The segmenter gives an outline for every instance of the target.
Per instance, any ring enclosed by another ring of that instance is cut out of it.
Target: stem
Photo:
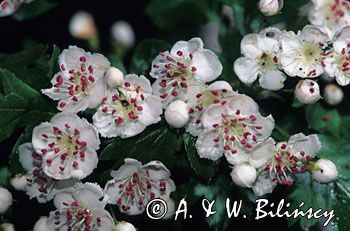
[[[282,128],[275,124],[275,128],[283,137],[283,139],[288,139],[290,136],[290,134]]]
[[[93,37],[88,40],[88,44],[91,50],[91,51],[96,52],[98,52],[100,49],[99,41],[99,37],[96,33],[96,36]]]

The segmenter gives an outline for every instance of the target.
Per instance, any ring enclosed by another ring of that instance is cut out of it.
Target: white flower
[[[152,90],[149,81],[143,76],[138,77],[137,75],[132,74],[130,75],[126,75],[124,79],[124,84],[115,88],[109,88],[106,97],[102,100],[102,104],[94,115],[93,118],[94,124],[103,137],[117,137],[126,138],[134,136],[140,133],[148,126],[156,123],[161,120],[160,116],[162,113],[162,107],[160,98],[151,94]]]
[[[349,1],[345,0],[312,0],[312,4],[308,11],[308,18],[311,24],[324,27],[329,30],[331,35],[334,35],[334,33],[350,23],[350,5]]]
[[[324,49],[329,38],[326,32],[324,32],[321,28],[314,26],[310,25],[306,25],[303,29],[296,34],[292,31],[286,32],[282,32],[280,40],[281,46],[280,61],[282,66],[285,73],[292,77],[296,76],[304,78],[306,77],[313,78],[321,75],[324,71],[323,65],[324,53],[323,49]]]
[[[316,102],[321,98],[320,93],[319,85],[315,81],[307,79],[305,80],[303,80],[299,81],[295,88],[295,96],[298,101],[304,104],[312,104]]]
[[[59,100],[58,109],[63,111],[75,113],[90,108],[94,108],[98,106],[105,94],[106,85],[103,77],[110,67],[109,61],[101,54],[92,54],[81,49],[75,46],[71,46],[62,52],[59,57],[59,63],[61,71],[55,75],[51,81],[53,88],[41,90],[44,94],[55,100]]]
[[[174,183],[170,178],[170,172],[160,161],[152,161],[144,165],[142,165],[138,160],[128,158],[124,160],[125,164],[120,167],[118,171],[112,171],[111,176],[113,179],[107,182],[105,189],[106,194],[109,196],[109,203],[116,204],[122,213],[131,215],[135,215],[143,213],[149,201],[155,198],[168,198],[171,192],[175,191],[176,187]]]
[[[48,217],[44,216],[40,217],[34,225],[33,230],[34,231],[53,231],[54,229],[48,225]]]
[[[2,187],[0,187],[0,214],[4,214],[7,210],[12,204],[12,194],[6,189]]]
[[[264,15],[269,16],[275,15],[280,12],[280,11],[282,8],[284,3],[283,0],[260,0],[258,4],[258,7],[259,9]]]
[[[8,16],[16,12],[20,7],[23,3],[29,3],[35,0],[4,0],[0,2],[0,17],[3,17]]]
[[[324,61],[325,70],[329,75],[330,77],[334,77],[339,85],[345,86],[350,84],[350,61],[349,63],[350,55],[350,26],[346,26],[334,36],[333,45],[333,49],[328,54]]]
[[[0,230],[3,231],[15,231],[14,225],[11,223],[4,223],[0,225]]]
[[[89,13],[81,11],[76,13],[75,13],[71,19],[69,25],[69,30],[71,35],[76,38],[88,40],[97,36],[97,29],[94,20],[93,16]]]
[[[330,105],[336,105],[340,103],[343,100],[344,94],[341,88],[334,84],[328,84],[324,89],[324,97],[326,102]]]
[[[314,157],[321,147],[321,143],[316,135],[305,136],[304,134],[300,133],[291,136],[288,142],[281,142],[276,144],[274,140],[270,138],[260,143],[254,147],[249,155],[249,164],[258,169],[259,175],[255,183],[252,187],[255,194],[259,196],[272,192],[278,182],[284,185],[293,185],[293,175],[297,173],[302,173],[309,170],[306,164],[306,162],[312,161]]]
[[[338,172],[336,167],[332,161],[323,159],[319,159],[315,164],[312,170],[312,175],[315,180],[320,183],[329,183],[336,180],[337,176],[338,176]]]
[[[21,174],[16,174],[15,176],[11,177],[10,182],[11,186],[15,189],[19,191],[24,191],[26,187],[27,183],[27,180],[25,175]]]
[[[68,189],[64,192],[57,194],[54,200],[54,203],[57,210],[50,213],[48,221],[49,226],[54,227],[54,230],[89,230],[108,231],[112,231],[114,227],[114,222],[110,214],[104,208],[106,204],[101,200],[105,195],[102,189],[96,184],[90,183],[80,184],[76,184],[74,188]]]
[[[60,113],[51,118],[51,122],[44,122],[33,129],[32,142],[35,152],[42,156],[42,164],[43,172],[48,176],[58,180],[73,178],[81,179],[84,178],[93,172],[93,169],[97,167],[98,159],[96,151],[99,147],[100,143],[98,132],[94,126],[89,123],[86,119],[80,119],[76,114]]]
[[[278,54],[279,50],[279,36],[281,32],[276,28],[269,28],[264,30],[261,34],[249,34],[244,37],[241,42],[241,52],[244,56],[237,59],[234,63],[233,67],[236,74],[242,82],[248,85],[252,83],[260,76],[259,81],[262,88],[272,90],[278,90],[283,88],[286,77],[279,69],[279,58]]]
[[[112,87],[117,87],[123,84],[124,82],[124,76],[122,72],[117,68],[113,67],[110,67],[105,76],[108,86],[114,88]]]
[[[58,181],[48,176],[44,173],[42,168],[43,164],[43,155],[35,152],[33,148],[31,143],[25,143],[20,145],[18,149],[19,155],[19,160],[23,167],[28,173],[21,177],[26,181],[21,184],[24,184],[24,189],[23,189],[30,198],[37,198],[39,203],[45,203],[53,199],[55,195],[59,192],[64,188],[73,186],[78,180],[70,179]]]
[[[233,169],[230,175],[232,179],[235,184],[241,187],[252,187],[252,186],[255,181],[257,177],[257,173],[256,169],[252,166],[247,164],[241,164],[233,167]]]
[[[250,97],[243,95],[238,95],[233,97],[224,105],[213,104],[206,109],[202,116],[202,121],[204,130],[199,136],[196,143],[197,152],[201,158],[206,158],[215,161],[220,158],[224,153],[228,162],[234,165],[242,163],[248,160],[248,156],[247,154],[254,146],[258,142],[270,136],[274,126],[274,121],[271,115],[265,117],[261,116],[258,110],[258,106]]]
[[[127,22],[123,21],[119,21],[112,24],[111,31],[112,37],[117,43],[121,44],[127,48],[129,48],[133,46],[135,42],[135,35],[132,26]]]
[[[176,100],[171,103],[168,106],[165,111],[164,116],[165,114],[165,119],[169,125],[170,125],[175,128],[180,128],[185,126],[189,120],[189,106],[184,102],[180,100]]]
[[[203,112],[210,106],[214,104],[221,105],[225,105],[230,98],[239,94],[234,92],[230,84],[225,81],[216,81],[208,86],[200,86],[192,93],[197,93],[187,97],[187,103],[190,107],[189,111],[190,115],[190,120],[187,126],[186,131],[192,135],[197,137],[201,133],[203,129],[201,117]]]
[[[222,66],[217,56],[211,51],[203,48],[203,41],[199,38],[193,38],[187,42],[185,41],[179,41],[174,45],[170,51],[162,52],[153,60],[150,74],[152,77],[158,79],[152,84],[153,93],[159,96],[163,99],[163,107],[165,108],[171,102],[176,99],[182,100],[182,95],[191,90],[190,84],[197,81],[204,82],[214,81],[222,72]]]
[[[119,222],[118,222],[115,227],[114,230],[115,231],[136,231],[136,228],[130,223],[123,221]]]

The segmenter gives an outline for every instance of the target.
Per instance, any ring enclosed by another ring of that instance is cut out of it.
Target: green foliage
[[[196,138],[192,137],[191,135],[186,133],[184,136],[184,140],[185,152],[186,150],[188,160],[192,168],[195,172],[196,174],[201,176],[210,181],[215,174],[216,172],[216,167],[214,162],[209,160],[201,159],[198,155],[195,145],[196,141]]]
[[[23,4],[21,7],[13,16],[16,20],[21,21],[29,20],[33,18],[43,14],[51,10],[56,6],[56,2],[55,2],[48,0],[38,0],[28,4]]]
[[[3,187],[8,187],[10,184],[9,180],[11,175],[11,174],[8,168],[6,167],[0,167],[0,186]]]
[[[144,11],[150,16],[154,24],[160,29],[165,30],[169,30],[178,26],[191,25],[197,25],[205,23],[209,21],[214,21],[217,16],[213,12],[211,7],[214,3],[214,1],[208,0],[176,0],[172,1],[156,0],[152,0]]]
[[[341,121],[340,115],[336,109],[328,110],[323,107],[319,104],[315,104],[311,105],[307,106],[305,112],[306,119],[309,125],[309,128],[311,128],[315,130],[323,133],[324,132],[328,132],[334,135],[338,135],[340,127]]]
[[[131,73],[134,73],[139,75],[142,74],[146,74],[146,71],[150,69],[152,60],[159,54],[159,52],[168,50],[172,47],[167,43],[163,41],[155,39],[148,39],[139,43],[134,50],[132,58],[130,67]]]

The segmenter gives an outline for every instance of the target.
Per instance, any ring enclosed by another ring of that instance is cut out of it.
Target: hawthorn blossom
[[[180,100],[176,100],[169,104],[164,113],[166,122],[171,126],[175,128],[180,128],[185,126],[189,120],[189,106],[184,102]]]
[[[73,186],[79,180],[70,179],[58,181],[46,175],[43,171],[43,156],[35,152],[33,148],[31,143],[25,143],[20,145],[18,149],[19,153],[19,160],[23,168],[28,172],[23,176],[26,180],[26,184],[24,190],[30,199],[35,198],[37,199],[39,203],[45,203],[53,199],[55,195],[63,189]]]
[[[214,104],[208,107],[202,116],[202,121],[204,129],[197,139],[196,145],[197,151],[200,157],[215,161],[224,155],[229,163],[235,165],[242,163],[248,160],[248,153],[258,142],[265,139],[271,135],[274,125],[274,121],[271,115],[265,117],[261,116],[258,110],[258,105],[250,97],[239,94],[233,97],[224,105],[218,104]]]
[[[284,32],[281,35],[280,41],[281,45],[280,61],[283,69],[285,73],[292,77],[296,76],[304,78],[314,78],[320,76],[324,71],[323,65],[324,65],[323,61],[325,56],[325,52],[324,49],[326,48],[329,38],[326,32],[321,28],[316,26],[310,25],[306,25],[303,29],[296,34],[292,31]]]
[[[162,107],[160,98],[156,96],[151,95],[152,91],[149,80],[148,80],[143,76],[139,76],[132,74],[125,76],[123,84],[114,88],[109,88],[107,92],[107,96],[103,98],[102,103],[93,117],[94,124],[103,137],[117,137],[126,138],[134,136],[140,133],[148,126],[156,123],[161,120],[160,116],[162,113]]]
[[[106,204],[104,200],[100,200],[106,196],[98,184],[88,183],[83,184],[79,183],[72,188],[57,194],[54,200],[54,204],[57,210],[50,213],[48,221],[48,225],[54,228],[54,230],[85,230],[112,231],[114,226],[114,222],[109,212],[104,209]]]
[[[35,0],[4,0],[0,2],[0,17],[3,17],[8,16],[16,12],[20,7],[23,3],[29,3]]]
[[[232,88],[228,82],[224,81],[216,81],[208,86],[203,86],[197,89],[196,94],[193,95],[187,98],[187,104],[190,106],[189,111],[190,119],[185,130],[194,136],[198,136],[203,130],[202,120],[201,118],[204,111],[210,106],[214,104],[219,105],[225,105],[230,98],[239,94],[234,92]]]
[[[335,165],[332,161],[324,159],[320,159],[315,163],[313,168],[312,171],[312,175],[314,179],[320,183],[329,183],[336,180],[336,179],[338,175],[338,171]]]
[[[295,88],[294,94],[296,99],[301,103],[306,104],[313,104],[317,102],[321,97],[320,95],[320,91],[318,83],[315,81],[307,79],[299,81]]]
[[[297,133],[289,138],[288,142],[281,142],[277,143],[271,138],[268,139],[256,145],[250,152],[248,160],[249,164],[258,169],[258,178],[252,188],[254,192],[258,197],[268,193],[271,193],[277,184],[278,183],[285,185],[293,185],[293,178],[294,174],[301,173],[308,171],[308,162],[312,161],[316,154],[321,149],[321,144],[316,134],[307,136],[301,133]]]
[[[308,18],[312,25],[321,26],[325,28],[329,31],[330,35],[334,35],[336,31],[340,30],[345,26],[350,25],[350,5],[349,1],[345,0],[312,0],[312,3],[308,10]]]
[[[53,87],[49,89],[43,89],[42,93],[54,100],[58,100],[59,102],[57,108],[62,111],[74,113],[90,108],[96,108],[99,104],[105,95],[106,87],[104,76],[110,67],[110,63],[102,54],[93,54],[86,52],[82,49],[75,46],[69,46],[69,48],[64,50],[59,57],[59,64],[61,71],[56,74],[51,81]]]
[[[188,41],[179,41],[172,47],[170,51],[162,52],[152,61],[152,66],[150,74],[152,77],[157,79],[152,86],[154,94],[160,96],[163,100],[163,107],[165,108],[171,102],[176,99],[183,100],[182,96],[188,91],[192,91],[190,85],[199,82],[209,82],[214,80],[221,74],[223,67],[215,53],[207,49],[203,49],[203,41],[199,38],[194,38]]]
[[[82,179],[89,175],[97,167],[98,159],[96,151],[99,148],[100,142],[97,129],[85,119],[81,119],[76,114],[63,113],[59,113],[52,118],[50,122],[44,122],[33,129],[32,142],[34,150],[42,157],[42,168],[44,173],[48,176],[54,179],[59,180],[67,179],[71,178]]]
[[[122,213],[131,215],[135,215],[143,213],[149,201],[155,198],[168,198],[171,192],[175,191],[176,187],[173,181],[170,177],[170,172],[162,162],[158,161],[152,161],[144,165],[140,162],[134,159],[128,158],[124,160],[125,164],[120,167],[119,170],[110,172],[113,179],[107,182],[105,189],[106,194],[109,196],[109,204],[116,204]]]
[[[258,4],[258,7],[261,12],[265,15],[268,16],[272,16],[278,14],[281,10],[283,8],[284,2],[283,0],[260,0]]]
[[[350,50],[350,26],[346,26],[334,36],[333,44],[333,48],[324,61],[324,65],[326,71],[330,77],[334,77],[339,85],[345,86],[350,84]]]
[[[252,84],[260,75],[259,82],[262,88],[272,90],[278,90],[283,88],[286,77],[279,69],[279,37],[281,33],[277,28],[267,28],[259,34],[249,34],[244,37],[241,42],[241,51],[244,57],[238,58],[234,63],[233,67],[236,74],[241,81],[246,84]]]

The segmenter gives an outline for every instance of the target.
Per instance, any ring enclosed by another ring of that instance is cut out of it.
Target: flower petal
[[[192,65],[194,67],[197,69],[195,73],[197,78],[204,82],[207,82],[215,80],[222,72],[223,68],[216,54],[209,50],[205,49],[204,50],[200,50],[196,52],[193,54]]]
[[[234,63],[233,67],[234,71],[240,80],[242,82],[245,84],[250,84],[254,82],[256,80],[259,73],[259,69],[257,63],[254,61],[250,59],[242,57],[239,57]]]
[[[201,134],[200,134],[196,142],[196,146],[199,157],[209,159],[215,161],[222,157],[224,149],[223,148],[223,140],[221,139],[217,142],[216,143],[213,139],[218,137],[218,133],[216,133],[212,131],[208,131]]]
[[[290,137],[288,144],[292,149],[293,151],[298,152],[304,151],[307,156],[315,157],[316,153],[321,149],[321,143],[319,140],[318,136],[313,134],[308,136],[306,136],[302,133],[298,133]]]
[[[275,146],[275,141],[271,137],[266,140],[262,142],[261,142],[254,146],[249,155],[249,164],[253,166],[258,169],[259,168],[263,166],[268,160],[270,160],[274,153],[273,153]]]
[[[270,90],[279,90],[283,88],[284,86],[284,81],[286,80],[286,76],[281,71],[277,70],[267,70],[264,74],[260,76],[259,81],[260,84],[262,88]]]

